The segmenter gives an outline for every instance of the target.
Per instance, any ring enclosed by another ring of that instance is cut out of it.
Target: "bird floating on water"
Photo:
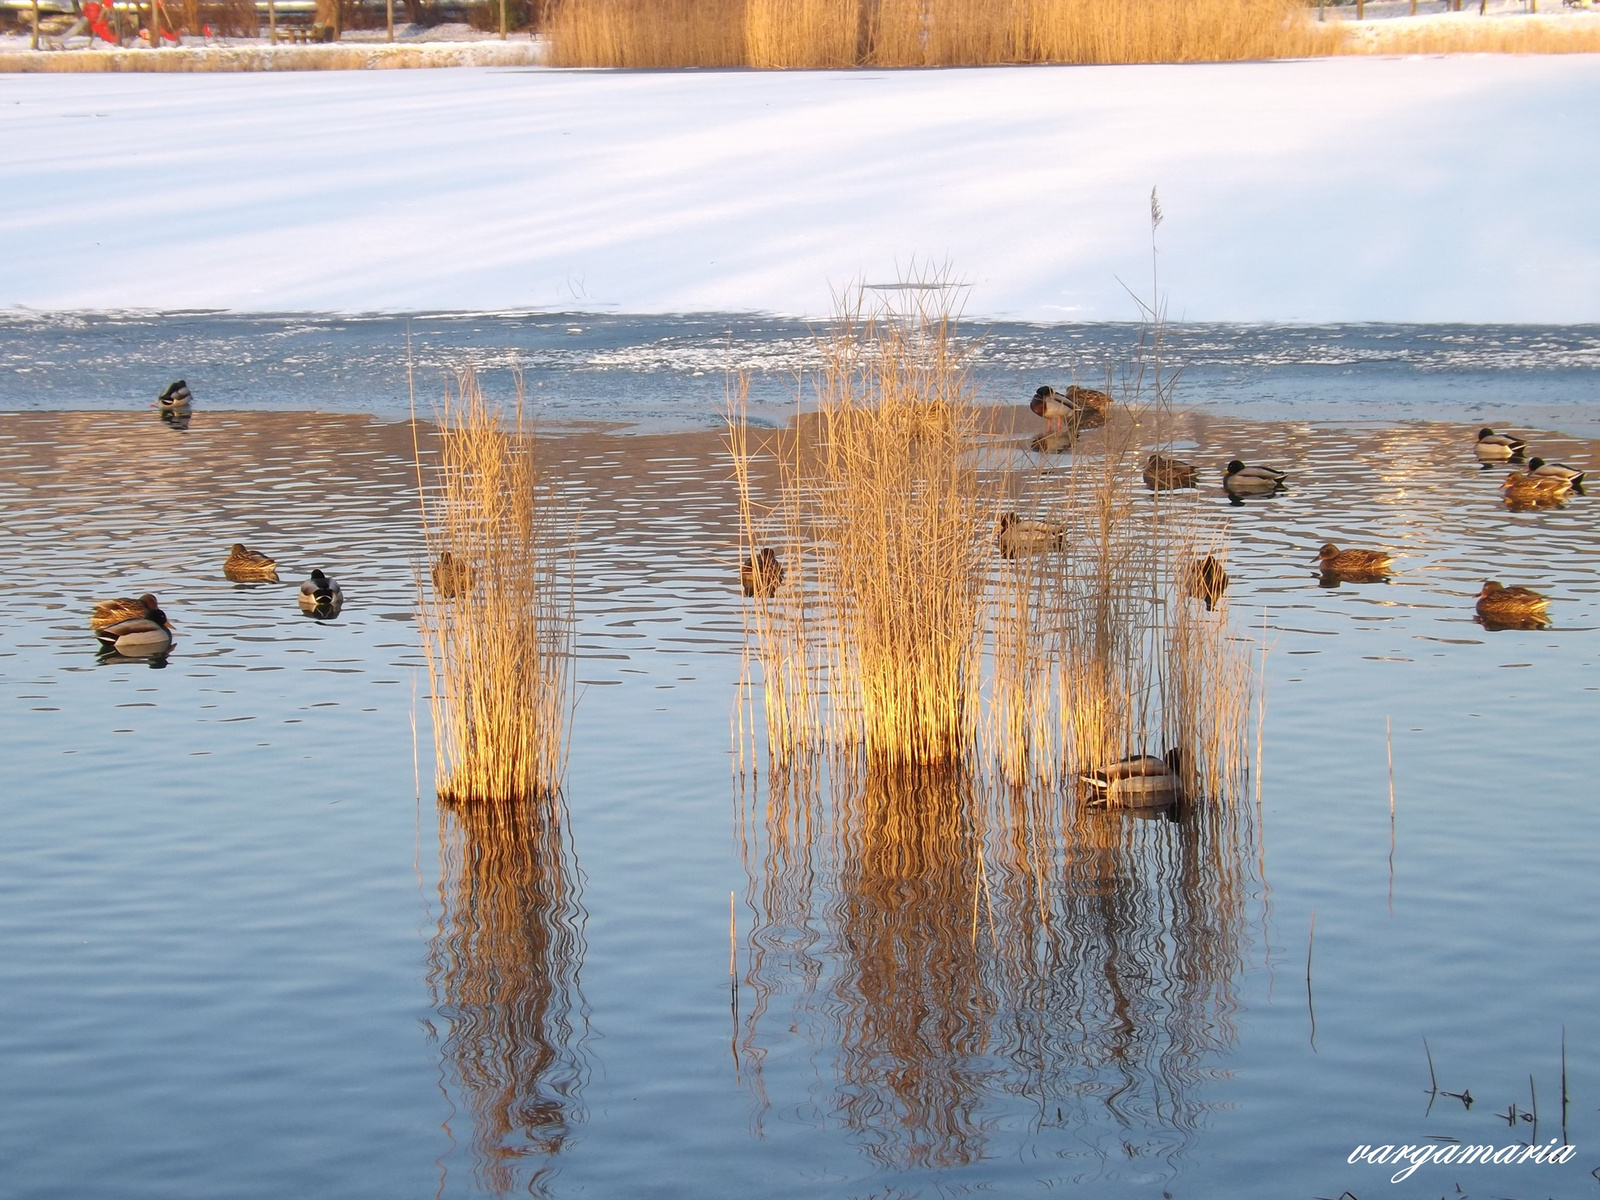
[[[191,407],[193,396],[186,382],[181,379],[170,384],[158,397],[159,406],[165,413],[185,410]]]
[[[785,570],[776,552],[769,548],[762,548],[752,557],[747,557],[740,565],[740,579],[743,595],[747,597],[769,597],[775,594],[784,581]]]
[[[338,584],[319,569],[314,569],[306,582],[302,584],[298,596],[298,603],[302,613],[322,619],[337,617],[342,608],[342,593]]]
[[[264,553],[249,549],[241,543],[234,543],[224,566],[225,577],[234,582],[265,581],[278,582],[276,561]]]
[[[1197,486],[1198,470],[1194,464],[1174,457],[1157,453],[1150,456],[1144,465],[1143,478],[1146,487],[1153,491],[1192,488]]]
[[[1185,563],[1180,572],[1180,583],[1186,594],[1204,602],[1207,611],[1212,611],[1222,598],[1230,582],[1222,562],[1208,553],[1204,558]]]
[[[1162,759],[1145,754],[1131,756],[1078,776],[1081,790],[1090,805],[1118,808],[1146,808],[1171,806],[1182,799],[1182,751],[1174,747]]]
[[[159,604],[154,594],[146,593],[137,598],[124,597],[97,602],[90,618],[90,628],[97,631],[126,620],[148,617],[151,611],[159,611]]]
[[[1228,463],[1223,483],[1226,490],[1233,495],[1269,495],[1285,487],[1286,473],[1273,468],[1261,466],[1247,466],[1243,461],[1236,459]]]
[[[1540,457],[1535,456],[1528,461],[1526,475],[1544,478],[1557,478],[1565,480],[1576,490],[1581,490],[1587,471],[1577,469],[1561,463],[1549,462]]]
[[[1501,490],[1508,503],[1539,506],[1558,503],[1572,491],[1573,484],[1565,478],[1551,475],[1536,475],[1511,472],[1501,486]]]
[[[1479,617],[1488,628],[1541,628],[1548,624],[1547,609],[1550,603],[1550,598],[1530,588],[1516,585],[1508,587],[1494,580],[1485,581],[1477,598],[1475,608]]]
[[[1003,557],[1010,559],[1024,555],[1039,554],[1063,549],[1065,544],[1065,530],[1063,525],[1034,520],[1022,520],[1015,513],[1007,512],[1000,516],[997,523],[996,542]]]
[[[457,559],[450,550],[443,550],[431,568],[431,577],[436,593],[442,598],[454,598],[467,592],[473,587],[475,575],[472,565],[464,560]]]
[[[1341,549],[1331,542],[1320,547],[1318,558],[1323,573],[1354,581],[1373,580],[1385,577],[1395,557],[1387,552],[1361,549]]]
[[[95,636],[104,648],[124,657],[139,658],[163,654],[171,647],[172,635],[166,615],[159,607],[146,609],[145,615],[127,618],[95,630]]]
[[[1526,442],[1511,435],[1499,434],[1488,427],[1483,427],[1479,432],[1475,448],[1478,459],[1486,461],[1500,461],[1520,457],[1526,449]]]

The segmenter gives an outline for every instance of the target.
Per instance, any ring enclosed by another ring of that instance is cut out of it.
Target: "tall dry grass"
[[[747,66],[774,68],[832,68],[850,66],[940,66],[1015,63],[1107,63],[1217,61],[1293,57],[1332,52],[1341,36],[1335,25],[1318,25],[1295,0],[710,0],[704,4],[688,0],[560,0],[548,28],[553,64],[618,67]]]
[[[730,413],[730,441],[745,519],[747,555],[759,544],[781,543],[790,575],[777,597],[756,603],[752,627],[763,672],[768,747],[779,762],[824,745],[865,755],[868,762],[884,768],[954,762],[972,750],[977,727],[984,583],[990,551],[981,528],[985,514],[971,453],[978,415],[942,288],[906,292],[914,299],[899,309],[869,301],[864,290],[847,299],[821,346],[822,365],[814,381],[818,410],[765,448],[780,455],[780,497],[760,510],[750,487],[752,446],[740,412]]]
[[[1426,55],[1464,53],[1558,54],[1600,52],[1600,23],[1577,18],[1557,18],[1548,20],[1535,16],[1512,18],[1483,18],[1465,15],[1445,21],[1413,22],[1406,21],[1372,22],[1347,31],[1338,45],[1339,54]]]
[[[466,371],[445,395],[438,413],[437,459],[426,467],[419,452],[418,471],[426,545],[432,562],[447,552],[470,573],[472,584],[447,597],[425,584],[418,604],[423,646],[429,667],[439,798],[448,802],[509,802],[551,796],[559,789],[565,764],[572,664],[573,606],[570,538],[563,532],[563,511],[545,486],[536,460],[533,430],[525,421],[520,380],[516,405],[508,417],[487,401],[473,372]]]

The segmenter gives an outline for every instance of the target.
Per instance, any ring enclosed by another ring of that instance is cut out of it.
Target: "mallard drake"
[[[1149,490],[1162,490],[1192,488],[1197,486],[1198,470],[1196,466],[1186,461],[1158,453],[1150,456],[1143,468],[1143,480]]]
[[[164,653],[171,647],[172,635],[165,613],[157,607],[148,610],[143,616],[129,618],[97,629],[94,634],[103,647],[125,657],[145,657]]]
[[[1510,435],[1495,433],[1490,427],[1483,427],[1479,432],[1475,448],[1479,460],[1508,460],[1522,455],[1527,447],[1525,441]]]
[[[298,603],[302,612],[320,618],[329,618],[337,616],[342,608],[342,593],[337,583],[318,569],[314,569],[306,582],[302,584],[298,596]]]
[[[1493,579],[1485,582],[1476,600],[1476,612],[1485,624],[1511,628],[1538,628],[1547,623],[1546,611],[1551,599],[1532,589],[1521,586],[1506,587]]]
[[[751,558],[746,558],[740,567],[740,579],[743,595],[747,597],[769,597],[775,594],[785,579],[785,570],[775,551],[769,548],[762,548]]]
[[[1323,573],[1348,579],[1357,580],[1384,576],[1394,560],[1394,556],[1386,552],[1360,549],[1340,549],[1332,543],[1322,545],[1318,553],[1318,559]]]
[[[1586,471],[1576,469],[1561,463],[1548,462],[1542,458],[1535,456],[1528,461],[1526,475],[1544,478],[1558,478],[1566,481],[1575,488],[1581,488],[1586,476]]]
[[[1163,758],[1146,755],[1135,755],[1079,775],[1080,788],[1089,804],[1117,808],[1144,808],[1169,806],[1182,799],[1182,752],[1175,747]]]
[[[1259,495],[1270,494],[1285,487],[1286,473],[1272,468],[1261,466],[1247,466],[1243,461],[1236,459],[1228,463],[1223,483],[1226,490],[1234,495]]]
[[[1065,397],[1049,385],[1039,387],[1029,404],[1030,411],[1054,424],[1075,416],[1077,411],[1073,405],[1069,404]]]
[[[1553,476],[1540,476],[1511,472],[1501,486],[1501,491],[1508,502],[1531,505],[1549,504],[1558,502],[1570,493],[1573,485],[1565,478]]]
[[[1212,611],[1227,589],[1230,580],[1221,561],[1208,553],[1204,558],[1188,562],[1180,569],[1179,583],[1187,595],[1203,601],[1208,612]]]
[[[1112,403],[1112,396],[1094,389],[1071,385],[1062,393],[1047,385],[1038,388],[1029,405],[1032,412],[1053,422],[1070,422],[1074,427],[1101,424]]]
[[[241,543],[233,543],[230,554],[224,565],[225,578],[235,582],[256,581],[266,581],[277,582],[276,561],[263,553],[249,549]]]
[[[137,598],[123,597],[111,600],[96,602],[90,621],[91,629],[99,630],[126,620],[147,617],[150,612],[160,610],[155,594],[147,593]]]
[[[159,407],[164,411],[175,411],[187,409],[192,405],[192,394],[186,382],[180,379],[172,383],[159,395],[158,400]]]
[[[1065,526],[1034,520],[1022,520],[1015,513],[1007,512],[1000,516],[997,523],[996,542],[1003,557],[1010,559],[1023,555],[1038,554],[1063,549],[1065,542]]]
[[[431,577],[436,593],[442,598],[450,599],[466,593],[473,587],[475,574],[470,563],[456,559],[451,551],[444,550],[431,568]]]

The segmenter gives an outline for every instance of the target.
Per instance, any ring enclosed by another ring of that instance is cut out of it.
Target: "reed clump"
[[[445,801],[521,801],[556,793],[564,772],[572,663],[573,604],[570,539],[562,537],[563,510],[550,494],[537,464],[535,438],[525,419],[521,384],[509,417],[488,402],[473,372],[466,371],[446,394],[438,413],[437,460],[427,468],[418,454],[418,479],[428,558],[467,566],[471,585],[445,595],[420,583],[419,618],[429,670],[439,797]]]
[[[1465,15],[1454,19],[1415,23],[1401,20],[1367,23],[1347,32],[1338,45],[1338,52],[1347,54],[1426,55],[1464,53],[1559,54],[1600,52],[1600,24],[1579,18],[1542,18],[1535,16],[1488,19]]]
[[[821,69],[854,66],[955,66],[1015,63],[1115,63],[1217,61],[1293,57],[1333,52],[1342,35],[1335,26],[1318,25],[1295,0],[709,0],[704,4],[687,0],[561,0],[548,27],[553,64],[589,66],[732,66]]]
[[[989,548],[980,527],[985,509],[971,452],[978,420],[973,394],[942,287],[914,290],[908,307],[869,306],[864,290],[843,303],[834,327],[820,341],[822,364],[815,378],[817,408],[781,444],[781,502],[758,513],[750,487],[748,434],[738,413],[732,415],[730,439],[745,517],[747,552],[774,535],[786,545],[788,582],[771,601],[758,602],[752,619],[767,697],[769,747],[779,761],[823,745],[864,754],[868,762],[886,768],[954,762],[972,750],[977,724],[984,586]]]

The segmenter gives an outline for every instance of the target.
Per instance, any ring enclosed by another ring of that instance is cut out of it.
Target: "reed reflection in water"
[[[580,1094],[587,1070],[583,1039],[586,1016],[578,980],[584,939],[577,872],[558,799],[440,805],[441,919],[430,951],[429,980],[435,1006],[447,1025],[442,1054],[446,1075],[471,1115],[475,1182],[480,1190],[503,1194],[515,1189],[546,1195],[555,1159],[566,1147],[582,1117]]]
[[[773,777],[751,850],[751,900],[759,915],[746,981],[756,998],[743,1029],[743,1065],[763,1107],[767,1101],[762,1070],[773,1032],[789,1024],[823,1046],[834,1075],[822,1106],[882,1168],[916,1169],[961,1166],[993,1155],[1006,1130],[1061,1131],[1063,1157],[1092,1159],[1073,1168],[1079,1178],[1115,1174],[1129,1160],[1181,1156],[1208,1107],[1200,1086],[1212,1060],[1233,1046],[1237,983],[1247,946],[1247,898],[1255,881],[1255,830],[1249,807],[1217,798],[1156,815],[1064,805],[1057,791],[1015,789],[972,771],[856,772],[833,765],[829,771]]]

